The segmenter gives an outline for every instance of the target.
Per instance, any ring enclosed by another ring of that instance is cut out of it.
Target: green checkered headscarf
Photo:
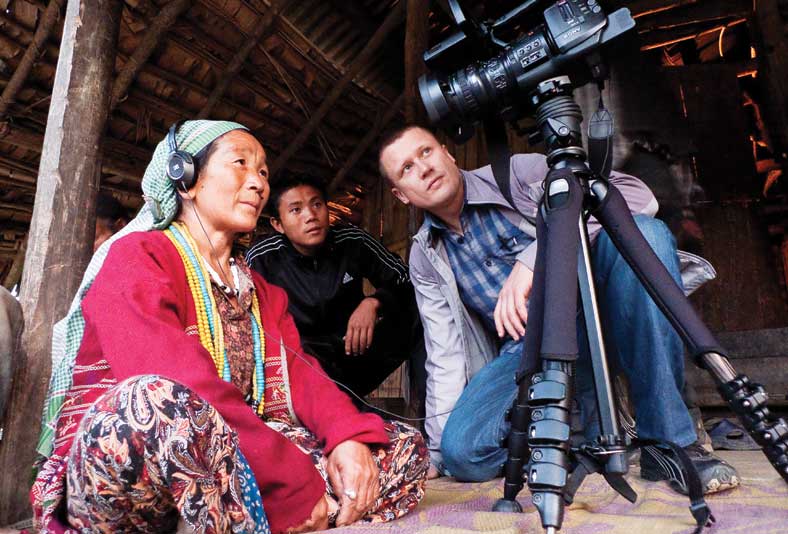
[[[81,303],[101,268],[113,243],[131,232],[167,229],[178,212],[177,194],[174,183],[166,176],[166,164],[170,151],[166,137],[157,146],[143,176],[142,187],[145,204],[136,217],[130,223],[104,243],[94,254],[88,266],[76,295],[65,318],[54,325],[52,340],[52,373],[42,415],[42,429],[37,448],[38,453],[46,457],[52,454],[56,423],[67,392],[73,383],[72,371],[83,336],[85,325]],[[178,149],[194,155],[220,136],[232,130],[248,128],[234,122],[201,120],[185,121],[178,129],[176,139]]]

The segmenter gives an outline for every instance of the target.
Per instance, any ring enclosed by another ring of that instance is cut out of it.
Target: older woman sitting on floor
[[[239,123],[188,120],[158,145],[143,181],[146,205],[134,221],[96,252],[67,318],[57,325],[53,339],[53,373],[38,450],[45,457],[30,495],[41,532],[174,532],[179,522],[191,532],[304,532],[357,521],[389,521],[410,512],[421,499],[428,461],[422,435],[407,425],[385,422],[375,415],[359,413],[347,396],[325,377],[318,363],[301,351],[298,334],[287,310],[286,294],[249,270],[232,246],[237,235],[254,229],[269,192],[265,150]],[[194,179],[190,181],[188,155],[194,156]]]

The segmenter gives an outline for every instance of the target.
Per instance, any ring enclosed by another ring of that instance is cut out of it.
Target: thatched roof
[[[277,172],[309,173],[333,185],[332,216],[359,221],[366,194],[378,180],[373,155],[368,150],[355,163],[350,156],[369,133],[379,126],[383,117],[398,121],[404,86],[403,49],[406,0],[199,0],[127,0],[124,4],[119,38],[113,104],[104,142],[101,189],[110,191],[130,209],[141,205],[139,183],[152,149],[175,120],[199,115],[235,120],[250,126],[260,137]],[[33,42],[36,29],[41,26],[48,3],[42,0],[1,0],[0,5],[0,86],[6,87],[30,48],[36,61],[0,121],[0,274],[6,271],[27,230],[32,212],[38,167],[62,29],[62,10],[49,37],[36,49]],[[626,3],[637,16],[644,43],[654,47],[695,39],[700,46],[704,34],[714,39],[722,26],[748,16],[752,7],[749,1],[640,0]],[[435,0],[429,17],[430,43],[434,43],[451,31],[446,0]],[[310,121],[328,95],[348,74],[353,78],[321,120]],[[521,2],[504,0],[487,3],[490,10],[501,13]],[[290,156],[278,159],[294,141],[301,146]],[[375,35],[383,25],[385,36]],[[312,121],[317,127],[304,133]]]

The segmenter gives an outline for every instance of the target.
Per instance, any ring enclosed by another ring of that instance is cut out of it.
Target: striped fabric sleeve
[[[381,313],[385,313],[385,309],[392,309],[398,304],[403,304],[414,297],[407,268],[401,258],[387,249],[371,235],[363,230],[354,226],[348,226],[335,229],[334,242],[338,244],[350,242],[359,249],[361,265],[364,269],[362,275],[369,280],[376,290],[373,296],[381,302]]]

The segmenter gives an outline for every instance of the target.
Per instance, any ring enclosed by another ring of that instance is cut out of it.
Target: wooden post
[[[424,109],[420,99],[418,88],[418,78],[427,71],[423,59],[423,54],[428,45],[428,19],[430,2],[423,0],[407,0],[407,12],[404,50],[405,82],[405,119],[407,123],[422,122],[424,118]]]
[[[788,290],[788,236],[784,236],[781,247],[781,251],[783,272],[785,286]]]
[[[100,169],[99,148],[108,113],[117,38],[123,1],[119,0],[68,0],[63,33],[40,165],[37,189],[21,288],[21,301],[25,317],[25,328],[19,360],[12,387],[8,421],[0,449],[0,526],[31,516],[27,495],[43,403],[50,372],[50,342],[53,323],[64,316],[75,293],[91,254],[95,220],[94,211]]]
[[[305,143],[328,112],[333,109],[336,102],[344,93],[346,87],[351,83],[353,79],[368,62],[371,57],[384,43],[389,34],[400,24],[403,14],[403,2],[398,2],[355,60],[348,68],[343,76],[334,86],[331,92],[326,97],[304,127],[270,166],[271,175],[275,173],[284,166],[287,162]]]
[[[407,0],[407,12],[404,50],[405,82],[405,119],[407,124],[425,124],[425,113],[418,89],[418,78],[427,71],[422,55],[428,46],[429,29],[428,20],[430,9],[430,2],[422,0]],[[408,206],[408,221],[405,238],[415,235],[424,216],[416,207]],[[384,202],[395,202],[389,194]],[[406,209],[399,205],[397,209]]]
[[[782,11],[777,0],[763,0],[757,2],[755,16],[756,26],[760,34],[759,60],[761,68],[759,74],[763,80],[765,98],[763,103],[766,111],[763,115],[773,144],[773,149],[781,164],[784,172],[788,172],[788,41],[785,36],[788,29],[788,15]]]
[[[0,96],[0,119],[5,116],[10,104],[14,102],[16,95],[23,86],[36,61],[45,49],[46,42],[59,17],[64,0],[50,0],[50,1],[40,20],[32,41],[26,50],[17,68]]]

